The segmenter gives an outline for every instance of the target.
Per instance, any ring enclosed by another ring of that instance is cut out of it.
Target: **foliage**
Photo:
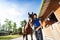
[[[17,32],[16,26],[17,28],[16,23],[15,21],[13,24],[13,32]]]
[[[17,25],[16,22],[12,22],[11,20],[7,19],[4,21],[6,23],[2,25],[0,23],[0,28],[1,30],[0,31],[2,31],[6,32],[4,31],[8,32],[9,36],[10,34],[14,34],[18,33],[22,34],[22,27],[27,23],[26,20],[20,21],[21,25],[20,23],[21,26],[17,29]]]
[[[22,34],[22,27],[19,27],[17,31],[18,31],[18,34]]]
[[[19,23],[21,23],[21,27],[23,27],[26,23],[28,21],[24,20]]]

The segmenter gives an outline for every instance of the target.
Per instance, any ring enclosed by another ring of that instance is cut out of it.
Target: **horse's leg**
[[[26,40],[28,40],[27,33],[26,35]]]
[[[24,36],[23,35],[23,40],[24,40]]]
[[[24,40],[25,34],[23,34],[23,40]]]
[[[33,40],[33,34],[31,34],[31,40]]]

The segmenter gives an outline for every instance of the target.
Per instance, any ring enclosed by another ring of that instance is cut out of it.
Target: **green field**
[[[9,40],[15,38],[20,37],[20,35],[9,35],[7,36],[0,36],[0,40]]]

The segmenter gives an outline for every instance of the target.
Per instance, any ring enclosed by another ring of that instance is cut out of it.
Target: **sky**
[[[18,27],[20,23],[20,21],[21,21],[25,19],[26,20],[28,20],[28,12],[31,12],[29,13],[33,12],[37,14],[39,13],[40,7],[42,0],[0,0],[0,21],[3,25],[4,23],[4,21],[6,18],[12,21],[17,23]]]

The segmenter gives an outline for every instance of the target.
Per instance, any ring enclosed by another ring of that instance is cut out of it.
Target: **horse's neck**
[[[31,28],[30,27],[29,21],[27,24],[27,28]],[[26,26],[25,25],[25,27],[26,27]]]

